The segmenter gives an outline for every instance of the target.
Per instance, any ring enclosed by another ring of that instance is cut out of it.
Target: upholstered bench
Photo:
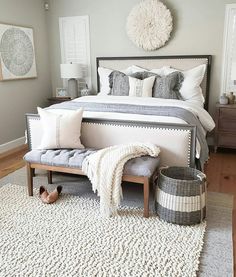
[[[52,183],[52,171],[59,172],[68,173],[81,175],[85,175],[81,169],[83,160],[89,155],[97,151],[93,149],[59,149],[57,150],[32,150],[26,154],[24,158],[27,163],[28,185],[28,192],[31,197],[33,194],[33,185],[34,169],[40,169],[47,170],[48,174],[48,182]],[[149,200],[150,184],[154,185],[153,183],[158,174],[158,169],[160,161],[159,157],[155,158],[148,156],[142,156],[144,157],[135,158],[128,161],[125,165],[123,173],[122,181],[125,181],[143,184],[144,200],[144,217],[149,217]]]

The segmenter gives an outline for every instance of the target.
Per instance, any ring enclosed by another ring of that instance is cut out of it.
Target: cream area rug
[[[185,227],[161,222],[155,215],[146,220],[142,215],[142,208],[122,207],[118,216],[107,219],[101,218],[99,214],[99,204],[97,200],[64,194],[56,204],[46,205],[39,200],[38,196],[28,197],[26,188],[18,185],[6,185],[0,189],[0,276],[137,276],[196,276],[206,223],[202,223],[193,227]]]
[[[45,205],[40,202],[36,193],[34,197],[28,197],[25,187],[26,181],[26,169],[22,168],[0,180],[0,223],[0,276],[112,276],[197,276],[233,276],[232,220],[233,197],[229,195],[218,193],[208,193],[208,216],[206,232],[204,236],[204,245],[199,259],[205,225],[204,223],[195,227],[182,227],[162,222],[154,216],[148,219],[142,218],[142,209],[143,201],[142,186],[133,184],[123,184],[124,200],[119,217],[104,220],[99,217],[99,200],[92,191],[88,178],[68,175],[54,174],[53,179],[55,185],[47,185],[51,189],[60,184],[64,187],[61,199],[53,205]],[[37,171],[37,175],[34,179],[36,190],[39,186],[46,184],[46,173]],[[150,207],[154,206],[151,200]],[[21,185],[9,185],[8,183]]]

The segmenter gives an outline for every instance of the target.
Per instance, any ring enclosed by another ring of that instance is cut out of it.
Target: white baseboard
[[[19,138],[15,140],[0,145],[0,154],[4,152],[8,151],[12,149],[22,145],[25,144],[25,137],[20,137],[22,138]]]

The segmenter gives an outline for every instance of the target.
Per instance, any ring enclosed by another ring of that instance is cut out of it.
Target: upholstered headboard
[[[210,76],[211,63],[212,55],[187,55],[185,56],[153,56],[131,57],[97,57],[96,61],[97,63],[97,68],[100,66],[117,70],[121,70],[128,67],[128,66],[135,65],[148,69],[160,68],[164,66],[170,66],[182,70],[187,70],[197,66],[201,64],[207,64],[207,69],[204,78],[201,85],[203,94],[205,98],[205,104],[204,106],[207,111],[208,109],[209,94]],[[99,75],[97,77],[97,91],[100,91]]]

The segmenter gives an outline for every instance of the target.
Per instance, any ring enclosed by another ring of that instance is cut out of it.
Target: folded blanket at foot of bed
[[[132,143],[108,147],[100,150],[95,153],[90,155],[85,158],[82,164],[82,169],[84,173],[86,173],[92,184],[93,190],[95,192],[100,196],[100,211],[102,216],[107,217],[116,213],[122,197],[122,189],[121,185],[123,173],[124,166],[127,161],[133,158],[136,158],[144,155],[148,155],[153,157],[157,157],[160,153],[160,149],[156,145],[149,143]]]

